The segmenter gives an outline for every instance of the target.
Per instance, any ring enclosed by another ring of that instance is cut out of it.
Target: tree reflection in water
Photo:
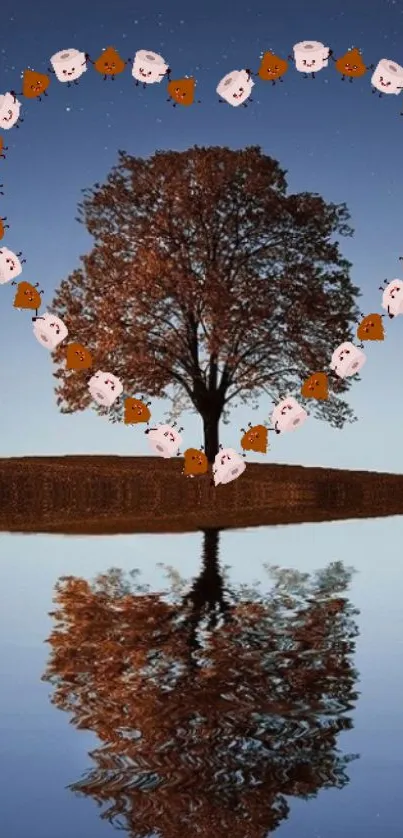
[[[357,632],[354,609],[345,595],[353,572],[337,561],[312,575],[265,564],[272,585],[264,593],[260,585],[229,587],[227,569],[221,570],[218,557],[219,531],[205,531],[202,570],[190,590],[170,567],[170,592],[154,592],[139,584],[137,571],[125,577],[119,569],[112,569],[91,583],[76,577],[61,577],[56,586],[53,630],[49,639],[51,651],[44,679],[54,685],[52,703],[71,714],[74,727],[94,731],[102,744],[89,754],[95,766],[70,789],[95,800],[103,807],[102,817],[135,838],[145,838],[155,832],[163,838],[177,838],[181,827],[190,827],[193,834],[225,838],[263,838],[289,815],[290,797],[311,798],[324,788],[342,788],[348,781],[347,766],[357,755],[343,755],[337,746],[338,733],[352,728],[350,713],[357,698],[357,673],[352,662]]]

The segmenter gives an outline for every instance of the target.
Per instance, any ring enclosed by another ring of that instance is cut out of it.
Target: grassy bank
[[[155,533],[192,531],[207,528],[231,528],[386,516],[403,514],[403,476],[371,472],[360,472],[282,465],[249,463],[246,472],[234,483],[216,488],[210,485],[210,477],[187,479],[182,475],[183,459],[163,460],[149,457],[89,456],[61,456],[0,459],[0,531],[78,534],[105,534],[145,532]]]

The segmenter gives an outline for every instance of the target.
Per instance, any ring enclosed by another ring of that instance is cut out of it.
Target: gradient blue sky
[[[397,258],[403,253],[401,197],[403,193],[402,149],[403,135],[402,99],[392,96],[381,100],[371,94],[370,75],[351,84],[341,82],[332,65],[312,82],[290,69],[282,86],[256,85],[251,107],[235,109],[219,104],[214,88],[226,71],[247,66],[257,70],[261,50],[272,49],[286,57],[295,42],[312,38],[329,44],[337,57],[354,45],[360,47],[368,64],[385,57],[403,63],[403,3],[356,0],[352,3],[287,0],[272,5],[262,0],[246,5],[208,0],[198,5],[179,0],[166,4],[151,2],[137,6],[128,0],[55,3],[3,0],[1,10],[0,90],[20,89],[20,74],[27,65],[46,72],[50,56],[62,48],[76,47],[96,57],[104,46],[113,45],[127,58],[143,47],[165,55],[175,75],[195,74],[202,103],[188,109],[172,108],[166,101],[166,88],[138,90],[129,72],[107,84],[90,68],[78,86],[70,89],[52,80],[48,99],[24,103],[25,123],[5,135],[9,149],[7,161],[0,160],[0,182],[4,183],[5,198],[0,198],[0,215],[7,215],[11,228],[3,243],[28,258],[22,278],[42,284],[45,306],[52,299],[54,288],[77,264],[80,255],[90,248],[91,240],[74,219],[81,189],[105,178],[121,147],[136,155],[148,155],[158,148],[184,149],[194,144],[241,146],[257,143],[289,170],[290,189],[319,191],[328,200],[348,202],[356,235],[345,243],[344,252],[353,263],[353,281],[363,289],[362,309],[380,311],[379,282],[403,274]],[[0,287],[0,385],[3,403],[0,418],[1,455],[100,453],[147,454],[146,439],[139,430],[113,425],[91,411],[73,416],[60,416],[55,404],[50,356],[34,339],[29,313],[14,311],[11,285]],[[360,421],[340,432],[312,419],[300,432],[275,439],[269,457],[272,461],[403,472],[403,448],[400,444],[403,398],[400,361],[403,351],[403,317],[387,324],[386,343],[368,347],[368,362],[349,397]],[[229,426],[223,428],[222,442],[237,448],[240,427],[250,419],[264,418],[272,408],[265,398],[258,413],[236,410]],[[199,418],[184,414],[185,445],[201,442]],[[162,416],[159,406],[154,404],[154,417]]]

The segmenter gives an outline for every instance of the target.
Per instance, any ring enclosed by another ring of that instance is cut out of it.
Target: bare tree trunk
[[[204,438],[204,448],[206,456],[210,464],[214,463],[215,457],[219,450],[219,428],[220,414],[215,411],[211,410],[202,414]]]

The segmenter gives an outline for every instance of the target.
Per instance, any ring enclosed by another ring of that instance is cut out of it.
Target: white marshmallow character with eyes
[[[403,314],[403,281],[398,279],[394,279],[386,285],[387,280],[385,280],[386,287],[379,286],[382,293],[382,308],[387,311],[389,318],[391,319],[399,315]]]

